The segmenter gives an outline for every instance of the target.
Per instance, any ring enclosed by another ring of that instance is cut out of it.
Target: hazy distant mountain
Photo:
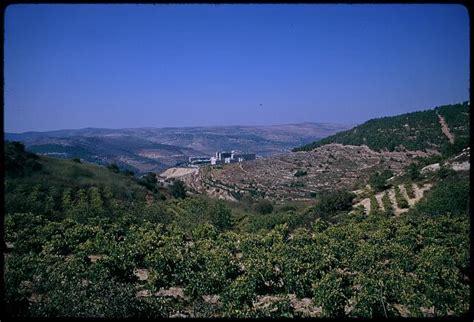
[[[139,128],[117,129],[89,128],[73,130],[62,130],[43,132],[5,133],[5,139],[23,142],[29,150],[38,153],[64,158],[73,158],[78,157],[91,162],[105,164],[114,162],[123,168],[127,168],[136,172],[159,171],[187,160],[189,156],[210,156],[219,150],[239,150],[264,156],[290,151],[294,147],[309,143],[349,128],[348,125],[325,123],[311,123],[307,123],[265,126],[231,126],[168,128]]]

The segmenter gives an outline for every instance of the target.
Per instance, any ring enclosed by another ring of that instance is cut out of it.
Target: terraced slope
[[[375,171],[390,168],[393,172],[398,173],[417,156],[425,156],[429,154],[422,152],[375,152],[365,146],[352,146],[337,144],[330,144],[318,148],[310,152],[302,152],[290,153],[273,157],[244,162],[240,164],[227,164],[220,167],[206,167],[200,168],[198,173],[179,178],[196,191],[215,197],[227,199],[238,199],[246,194],[256,197],[264,197],[275,201],[294,200],[312,200],[319,192],[345,188],[351,189],[357,180],[366,178]]]
[[[448,159],[443,162],[429,165],[423,168],[421,172],[427,179],[423,182],[407,182],[394,184],[392,187],[376,194],[372,194],[353,205],[354,210],[361,206],[364,207],[364,212],[369,215],[381,212],[393,212],[395,217],[408,211],[416,205],[434,185],[439,178],[437,174],[442,168],[451,170],[468,178],[470,167],[470,148],[466,148],[459,154]],[[368,191],[373,191],[368,184],[365,189],[360,189],[352,192],[359,196],[363,194],[366,196]],[[387,209],[387,200],[389,203],[389,209]],[[396,179],[396,176],[388,180]]]
[[[434,186],[430,183],[421,184],[411,183],[412,188],[414,192],[414,196],[409,196],[407,192],[406,186],[402,184],[396,186],[399,190],[401,194],[401,200],[405,200],[408,204],[408,206],[402,208],[399,201],[399,198],[396,198],[395,187],[386,190],[374,195],[377,201],[376,205],[371,202],[371,198],[366,198],[355,204],[354,207],[355,208],[362,205],[364,207],[366,215],[374,211],[380,211],[385,212],[386,210],[382,200],[384,195],[388,194],[391,205],[393,211],[396,216],[406,212],[423,198],[424,194]]]

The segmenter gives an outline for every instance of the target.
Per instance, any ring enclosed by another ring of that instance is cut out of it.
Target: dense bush
[[[141,185],[145,187],[149,190],[153,192],[156,192],[157,190],[157,182],[156,173],[149,172],[141,177],[137,182]]]
[[[183,182],[179,180],[175,180],[169,187],[169,191],[172,196],[176,198],[182,198],[182,199],[186,197],[186,187]]]
[[[41,169],[41,164],[37,161],[38,157],[33,153],[26,151],[24,146],[22,143],[13,141],[13,142],[6,141],[4,147],[4,159],[5,173],[9,176],[15,175],[20,176],[27,175],[34,171],[37,171]]]
[[[393,172],[387,169],[381,172],[376,172],[370,176],[369,181],[369,183],[372,188],[375,192],[379,192],[384,190],[388,188],[387,179],[391,178],[393,176]]]
[[[406,191],[409,198],[411,199],[415,198],[415,194],[414,192],[413,185],[410,181],[409,183],[405,183],[404,186]]]
[[[319,197],[318,203],[315,207],[315,213],[323,217],[327,217],[340,211],[346,211],[351,209],[352,205],[352,200],[356,197],[354,193],[346,190],[341,190],[323,194]]]
[[[266,199],[261,199],[256,203],[254,207],[255,211],[256,211],[261,214],[269,214],[273,212],[273,207],[274,209],[272,202]]]
[[[297,170],[294,175],[295,177],[299,177],[307,175],[307,171],[305,170]]]
[[[421,164],[413,162],[414,163],[410,163],[406,168],[406,172],[408,177],[411,181],[416,181],[423,177],[420,171],[422,167],[421,168]]]
[[[378,215],[380,212],[379,205],[377,200],[375,196],[376,195],[371,195],[370,198],[370,211],[369,215],[374,216],[374,215]]]
[[[409,208],[409,206],[408,202],[404,196],[402,195],[398,185],[395,185],[394,188],[396,201],[399,208]]]
[[[469,285],[463,281],[462,275],[469,265],[469,228],[467,216],[457,217],[445,215],[429,218],[419,215],[396,217],[373,216],[361,221],[350,220],[343,224],[330,225],[318,219],[312,229],[297,229],[290,237],[287,225],[276,225],[272,230],[249,234],[229,232],[220,233],[210,224],[196,227],[187,239],[184,231],[172,225],[164,226],[145,223],[125,225],[121,223],[80,224],[73,221],[55,222],[23,220],[18,216],[8,215],[6,219],[8,236],[15,230],[20,234],[16,238],[8,237],[16,246],[6,261],[6,297],[10,310],[16,309],[17,315],[52,317],[122,317],[167,316],[184,306],[199,302],[204,295],[215,294],[220,296],[224,306],[215,308],[214,314],[234,317],[253,316],[265,313],[253,306],[258,296],[295,294],[299,297],[310,297],[323,308],[323,316],[378,317],[395,317],[400,315],[392,304],[405,305],[414,316],[421,316],[420,307],[435,306],[437,315],[445,316],[450,309],[457,316],[469,308]],[[139,283],[132,273],[137,268],[149,268],[150,278],[141,286],[151,290],[182,285],[190,299],[140,298],[135,297]],[[103,258],[93,263],[87,258],[91,254],[103,254]],[[295,312],[287,305],[276,317]],[[354,307],[348,314],[344,308],[351,303]],[[34,293],[35,301],[29,300]]]
[[[470,188],[468,180],[462,180],[455,178],[449,178],[449,179],[439,182],[427,195],[422,201],[417,204],[416,208],[419,212],[433,216],[445,214],[450,214],[457,215],[464,214],[469,211]]]
[[[388,192],[385,192],[382,197],[382,202],[384,209],[384,214],[387,216],[392,216],[394,213],[394,211],[392,203],[389,197],[389,196]]]
[[[120,171],[119,167],[116,165],[118,164],[112,163],[106,167],[111,171],[115,173],[119,173]]]

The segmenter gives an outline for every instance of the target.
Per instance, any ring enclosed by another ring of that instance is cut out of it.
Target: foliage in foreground
[[[469,185],[467,180],[448,176],[431,190],[424,203],[398,218],[378,210],[368,216],[361,213],[347,215],[353,195],[346,190],[324,195],[314,209],[301,213],[294,209],[259,216],[266,219],[248,231],[236,231],[234,219],[226,203],[198,197],[155,199],[148,203],[120,194],[114,194],[107,186],[57,185],[34,183],[23,178],[6,179],[5,240],[10,246],[5,256],[5,300],[9,314],[18,317],[93,317],[124,318],[169,317],[179,311],[197,317],[221,316],[226,317],[285,317],[302,315],[290,305],[289,295],[311,299],[313,305],[321,307],[323,317],[395,317],[401,314],[398,308],[402,306],[413,317],[424,316],[424,311],[432,307],[434,316],[463,315],[469,306],[469,285],[466,279],[469,269]],[[159,297],[152,294],[172,287],[182,288],[185,295],[176,297]],[[256,304],[261,296],[279,296],[279,300],[264,309]],[[329,216],[346,211],[337,225],[316,217],[314,213]],[[147,269],[148,279],[141,282],[135,274],[137,269]],[[219,295],[219,302],[215,305],[204,302],[203,296]],[[130,182],[129,177],[104,170],[114,178]],[[85,166],[71,162],[73,171],[84,171]],[[47,175],[34,172],[29,179]],[[137,296],[148,290],[152,296]]]
[[[213,225],[205,224],[194,229],[191,237],[186,237],[185,231],[173,225],[166,226],[148,223],[129,224],[125,222],[104,221],[99,224],[81,224],[71,220],[54,222],[30,213],[8,215],[6,223],[9,238],[16,248],[6,258],[6,299],[10,309],[22,316],[124,317],[129,316],[165,315],[176,309],[176,305],[186,305],[200,300],[205,295],[219,295],[223,303],[218,314],[225,316],[252,316],[254,302],[259,295],[275,295],[296,294],[299,298],[311,297],[315,304],[322,307],[324,316],[382,317],[399,315],[394,304],[406,305],[412,316],[422,316],[420,309],[434,306],[437,316],[444,316],[451,311],[458,315],[467,311],[470,287],[461,278],[469,266],[469,224],[466,216],[441,215],[436,217],[416,216],[393,217],[375,216],[360,218],[354,217],[342,224],[334,225],[315,223],[312,229],[299,228],[290,235],[287,225],[280,225],[271,230],[253,234],[228,232],[219,233]],[[189,299],[176,304],[169,298],[137,298],[138,285],[153,292],[163,288],[182,286]],[[133,273],[135,268],[148,268],[151,278],[145,283],[140,283]],[[100,254],[101,258],[95,262],[90,261],[88,255]],[[347,314],[344,309],[345,305],[352,305],[352,310]]]

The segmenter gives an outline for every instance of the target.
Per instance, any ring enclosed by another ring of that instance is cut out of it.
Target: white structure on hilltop
[[[189,157],[189,161],[190,165],[195,166],[206,164],[212,163],[211,162],[211,160],[207,157]]]
[[[240,162],[248,160],[255,160],[257,156],[253,153],[243,153],[239,151],[233,150],[229,153],[229,152],[222,151],[216,152],[216,156],[215,159],[211,159],[211,164],[228,163],[233,163]]]
[[[217,151],[214,156],[209,158],[205,157],[190,157],[189,162],[191,166],[197,166],[207,164],[216,165],[226,163],[234,163],[241,162],[249,160],[255,160],[257,156],[253,153],[243,153],[239,151],[233,150],[231,152],[221,151]]]

